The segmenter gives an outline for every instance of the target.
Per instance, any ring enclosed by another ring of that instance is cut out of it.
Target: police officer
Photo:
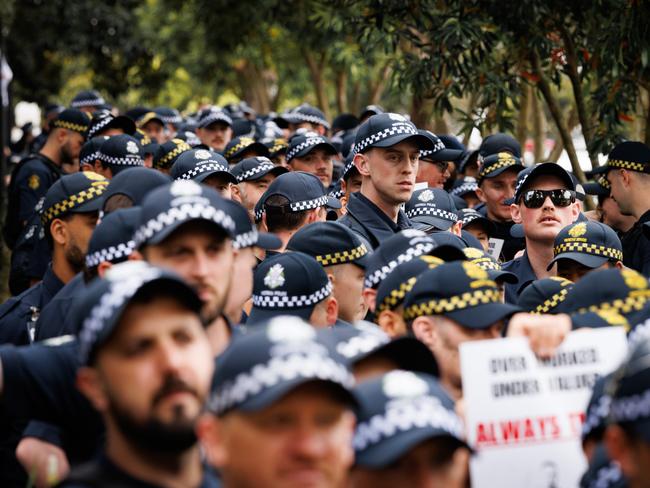
[[[420,153],[420,162],[417,173],[416,182],[425,182],[429,188],[438,188],[443,189],[447,181],[451,176],[450,165],[460,157],[463,151],[456,149],[447,149],[442,141],[434,134],[427,130],[419,130],[418,132],[431,140],[433,147],[432,149],[422,150]]]
[[[354,163],[352,153],[346,158],[342,176],[340,182],[340,194],[336,196],[340,199],[342,206],[342,212],[344,215],[347,211],[347,203],[349,200],[351,194],[360,191],[362,181],[361,176]]]
[[[232,120],[227,114],[217,107],[209,107],[200,112],[196,130],[196,134],[200,140],[204,149],[208,149],[216,151],[223,151],[232,138]]]
[[[476,193],[478,187],[478,183],[474,177],[466,176],[455,181],[449,192],[452,196],[461,198],[465,201],[466,207],[472,209],[479,204],[480,201]]]
[[[619,467],[631,487],[638,487],[647,486],[650,481],[650,476],[647,469],[647,464],[650,460],[650,434],[648,430],[648,411],[646,404],[650,387],[650,370],[648,366],[650,358],[650,342],[646,338],[635,345],[621,367],[614,372],[611,382],[607,385],[606,389],[611,396],[611,402],[609,410],[608,423],[604,437],[607,450],[612,459]]]
[[[381,281],[377,289],[375,313],[376,322],[384,332],[392,338],[406,336],[408,332],[403,316],[403,304],[405,296],[413,287],[422,273],[443,263],[445,261],[433,256],[423,255],[398,265]]]
[[[205,149],[194,149],[184,152],[178,156],[171,169],[170,176],[176,180],[193,180],[210,187],[217,191],[223,198],[230,199],[232,196],[232,186],[238,182],[230,171],[226,159],[219,154],[213,151]]]
[[[487,156],[482,162],[477,179],[478,187],[476,194],[483,204],[483,207],[477,207],[477,210],[490,220],[494,226],[492,238],[503,240],[502,253],[505,261],[512,259],[517,251],[523,248],[523,242],[513,239],[510,234],[510,230],[513,224],[508,200],[514,196],[518,173],[524,169],[520,159],[509,152],[501,152]]]
[[[224,487],[254,486],[277,487],[313,485],[331,487],[344,486],[353,458],[352,438],[354,429],[353,398],[350,393],[353,378],[346,361],[334,350],[328,331],[319,331],[296,318],[279,317],[246,334],[236,337],[218,361],[213,383],[208,410],[199,423],[198,434],[209,462],[219,469]]]
[[[52,123],[52,128],[45,144],[38,154],[33,155],[21,161],[13,172],[8,192],[9,197],[6,222],[2,232],[9,249],[13,248],[20,234],[28,221],[35,213],[34,208],[50,187],[62,174],[62,165],[71,163],[79,157],[79,153],[84,142],[84,135],[88,128],[90,120],[89,116],[77,109],[67,109],[60,113]]]
[[[259,156],[268,157],[269,151],[267,147],[260,142],[256,142],[253,137],[239,136],[233,138],[226,146],[224,150],[223,155],[231,166],[244,159]]]
[[[326,137],[313,132],[307,132],[303,134],[298,134],[291,138],[286,155],[286,162],[292,170],[308,172],[317,176],[326,190],[330,191],[333,180],[334,163],[332,158],[338,155],[337,150]]]
[[[82,273],[79,273],[63,287],[43,309],[36,324],[36,335],[35,340],[39,341],[69,334],[76,335],[79,331],[72,328],[74,324],[69,318],[70,312],[75,301],[83,292],[85,284],[97,277],[102,277],[113,265],[127,260],[132,255],[135,245],[132,239],[137,224],[140,218],[140,207],[133,207],[126,209],[121,209],[111,213],[103,218],[94,230],[88,244],[88,250],[85,257],[85,265]]]
[[[553,250],[555,256],[546,269],[550,270],[557,262],[557,276],[576,282],[592,270],[615,267],[622,268],[623,255],[621,242],[614,230],[602,223],[593,221],[578,222],[563,229],[556,237]]]
[[[340,202],[334,198],[327,196],[319,179],[313,174],[300,171],[293,171],[279,176],[271,183],[258,202],[259,212],[255,214],[256,220],[262,220],[267,230],[280,238],[283,243],[281,250],[285,248],[292,235],[304,226],[314,222],[325,220],[325,207],[340,208]]]
[[[507,285],[505,298],[508,303],[516,303],[519,290],[529,282],[556,274],[554,269],[546,269],[553,258],[553,243],[558,233],[566,226],[576,221],[579,213],[576,203],[574,182],[569,173],[555,163],[542,163],[522,171],[518,176],[514,199],[511,210],[514,222],[522,224],[525,237],[526,249],[523,255],[505,264],[503,268],[517,275],[519,282],[515,285]]]
[[[94,170],[108,179],[112,178],[122,171],[132,167],[140,167],[144,166],[144,152],[140,143],[132,136],[124,134],[109,137],[100,147]]]
[[[170,177],[165,174],[143,167],[133,167],[126,169],[111,179],[104,195],[102,210],[104,214],[108,214],[120,208],[129,208],[133,206],[139,206],[144,198],[149,192],[158,187],[164,185],[171,183]]]
[[[260,156],[244,159],[231,168],[231,172],[238,182],[232,189],[233,198],[244,206],[248,211],[251,219],[254,219],[254,210],[256,205],[261,197],[276,177],[287,172],[287,168],[281,166],[277,166],[270,160],[266,157]]]
[[[520,294],[517,305],[524,311],[535,314],[551,314],[558,313],[558,306],[565,300],[567,295],[573,286],[573,282],[567,279],[559,277],[550,277],[534,281],[524,288]]]
[[[144,132],[150,139],[158,141],[161,143],[167,142],[170,138],[165,123],[159,115],[154,110],[146,113],[137,120],[138,128]]]
[[[86,172],[65,176],[57,181],[48,191],[45,197],[41,218],[46,240],[50,245],[52,253],[52,262],[41,282],[16,297],[10,299],[0,307],[0,344],[9,343],[18,345],[31,343],[34,339],[36,331],[36,325],[41,310],[63,286],[82,270],[90,236],[96,224],[99,210],[102,203],[101,197],[108,184],[106,179],[94,173]]]
[[[328,131],[330,130],[330,126],[323,112],[317,108],[305,103],[282,115],[281,119],[287,123],[290,135],[295,134],[298,130],[312,131],[322,136],[326,136]]]
[[[402,115],[391,113],[372,116],[358,128],[355,138],[354,150],[354,163],[362,177],[362,184],[360,192],[351,195],[347,204],[347,213],[339,221],[359,234],[375,249],[380,243],[400,230],[411,227],[411,223],[399,206],[408,201],[413,193],[418,167],[419,154],[421,150],[434,148],[432,142],[426,137],[418,133],[414,125]]]
[[[471,234],[479,241],[485,252],[489,252],[489,239],[494,235],[495,227],[493,223],[473,208],[466,208],[458,210],[458,216],[461,223],[461,231]]]
[[[134,135],[136,132],[136,126],[132,119],[124,115],[115,116],[111,113],[107,111],[99,111],[94,114],[92,118],[86,135],[86,139],[89,140],[99,136],[110,136],[122,134]]]
[[[289,315],[298,317],[316,327],[327,327],[335,324],[338,316],[338,304],[332,293],[332,284],[323,268],[312,256],[299,252],[286,252],[268,258],[255,269],[254,275],[251,311],[246,323],[251,326],[279,315]]]
[[[292,236],[287,245],[287,250],[303,252],[315,258],[324,268],[333,286],[333,295],[338,304],[338,318],[344,322],[353,323],[364,318],[367,311],[362,295],[366,267],[370,251],[357,235],[348,228],[335,222],[316,222],[302,228]]]
[[[87,113],[92,114],[106,104],[105,99],[96,90],[91,89],[87,90],[82,90],[77,93],[72,100],[70,106],[73,108],[78,109]]]
[[[354,488],[376,488],[400,486],[419,487],[441,486],[453,488],[467,487],[469,476],[468,464],[470,448],[464,439],[463,423],[456,413],[454,402],[438,381],[429,374],[400,370],[395,370],[362,383],[355,388],[354,392],[359,404],[357,424],[354,437],[355,463],[350,476],[350,486]]]
[[[650,243],[643,235],[642,227],[645,222],[650,221],[650,202],[648,195],[650,184],[650,148],[643,143],[631,141],[626,141],[616,146],[609,155],[607,164],[604,168],[608,180],[611,186],[611,196],[616,202],[622,214],[633,216],[636,220],[634,226],[622,236],[623,254],[623,263],[627,266],[640,272],[646,276],[650,276]]]
[[[518,311],[517,306],[501,303],[501,294],[495,282],[491,280],[487,272],[474,264],[462,260],[443,264],[421,274],[413,287],[404,300],[404,317],[411,332],[431,348],[440,367],[440,381],[451,397],[457,399],[462,396],[462,388],[458,348],[462,342],[495,338],[501,334],[505,320]]]
[[[153,168],[168,175],[172,166],[180,154],[191,149],[191,146],[183,140],[175,138],[158,145],[154,154],[152,165]]]
[[[425,188],[413,192],[412,196],[406,204],[405,209],[406,215],[411,221],[413,226],[428,233],[432,233],[442,231],[448,231],[460,237],[462,224],[459,221],[456,207],[452,198],[446,191],[441,188]]]
[[[81,366],[77,373],[77,386],[103,418],[106,429],[106,444],[102,454],[97,460],[73,470],[62,486],[141,486],[146,483],[155,486],[175,485],[193,487],[217,485],[213,473],[203,468],[194,429],[208,394],[214,364],[211,350],[200,314],[202,303],[194,290],[173,274],[145,264],[133,262],[116,266],[101,280],[94,281],[85,292],[74,313],[82,323],[79,352]]]

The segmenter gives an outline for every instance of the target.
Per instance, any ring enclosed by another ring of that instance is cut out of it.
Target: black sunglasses
[[[524,205],[528,208],[538,208],[542,207],[547,197],[550,197],[552,203],[557,207],[567,207],[575,202],[576,194],[574,191],[566,189],[556,189],[554,190],[529,190],[524,193],[522,197]]]

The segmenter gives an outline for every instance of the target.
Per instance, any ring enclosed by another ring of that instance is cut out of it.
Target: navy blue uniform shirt
[[[505,303],[517,304],[520,291],[531,282],[538,279],[533,270],[525,251],[522,256],[503,264],[502,270],[505,271],[511,272],[516,275],[519,280],[518,283],[514,284],[505,283]]]

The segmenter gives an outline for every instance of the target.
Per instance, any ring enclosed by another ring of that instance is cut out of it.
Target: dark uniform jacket
[[[27,221],[34,215],[36,205],[55,181],[59,179],[62,173],[60,168],[50,159],[40,153],[31,155],[19,162],[12,175],[8,193],[9,197],[8,204],[7,217],[3,231],[4,238],[9,248],[12,250]]]
[[[83,274],[79,273],[57,293],[47,305],[43,309],[36,324],[36,328],[35,341],[41,341],[47,339],[70,334],[76,336],[79,332],[74,326],[76,321],[70,320],[70,313],[73,307],[74,302],[83,292],[85,288],[85,284]]]
[[[367,242],[373,249],[378,247],[383,241],[400,231],[412,227],[411,223],[405,213],[400,209],[398,216],[397,223],[393,222],[384,212],[361,193],[357,192],[350,195],[347,207],[347,214],[341,218],[338,222],[348,227],[355,232]]]
[[[517,304],[518,302],[520,292],[531,282],[537,280],[537,278],[532,268],[532,267],[525,251],[522,256],[506,263],[502,267],[502,271],[508,271],[515,274],[519,280],[518,283],[514,284],[505,283],[505,303]]]
[[[628,267],[638,271],[646,277],[650,277],[650,241],[643,235],[643,223],[650,221],[650,209],[634,224],[634,226],[621,236],[623,255],[623,264]]]
[[[11,298],[0,306],[0,344],[26,345],[32,343],[35,336],[35,328],[41,311],[65,284],[54,274],[50,265],[45,274],[42,281],[15,297]]]

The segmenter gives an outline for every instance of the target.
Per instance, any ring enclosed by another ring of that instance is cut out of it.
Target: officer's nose
[[[294,454],[304,459],[308,459],[312,460],[320,457],[327,451],[327,443],[325,438],[314,428],[302,425],[293,437],[292,442],[292,449]]]

